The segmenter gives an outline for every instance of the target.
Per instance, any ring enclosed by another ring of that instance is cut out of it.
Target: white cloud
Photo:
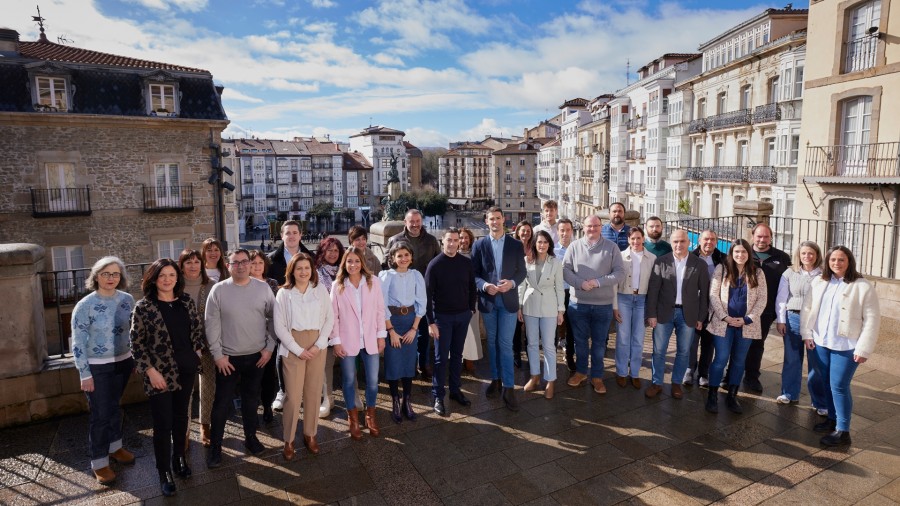
[[[329,8],[334,7],[338,4],[332,0],[310,0],[311,5],[316,8]]]
[[[149,8],[163,11],[167,11],[173,8],[183,11],[197,12],[206,8],[208,1],[206,0],[130,0],[134,2]]]
[[[390,66],[403,66],[404,64],[403,60],[397,56],[391,55],[384,53],[379,53],[371,57],[373,61],[381,65]]]
[[[417,147],[421,148],[434,147],[442,147],[446,148],[452,140],[444,133],[437,130],[421,127],[411,127],[402,129],[406,134],[405,139]]]
[[[487,136],[495,136],[510,137],[514,135],[521,135],[525,127],[517,126],[512,127],[508,126],[502,126],[498,124],[497,120],[490,118],[483,118],[480,123],[468,129],[460,130],[459,138],[454,141],[463,141],[480,142]]]
[[[259,98],[248,95],[240,92],[232,88],[226,87],[223,92],[223,99],[227,101],[231,100],[250,103],[264,103],[264,100]]]

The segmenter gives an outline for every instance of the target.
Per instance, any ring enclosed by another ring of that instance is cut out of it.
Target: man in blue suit
[[[474,265],[479,309],[482,315],[487,335],[488,356],[491,370],[491,382],[485,395],[490,398],[496,397],[502,385],[502,398],[507,408],[517,412],[519,408],[515,393],[512,340],[517,320],[517,312],[519,308],[517,287],[527,276],[522,242],[504,234],[502,210],[496,206],[488,209],[485,215],[485,222],[489,228],[490,234],[478,240],[472,248],[472,261]]]

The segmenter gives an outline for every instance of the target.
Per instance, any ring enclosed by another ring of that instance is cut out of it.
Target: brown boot
[[[365,422],[367,427],[368,427],[370,435],[373,437],[378,437],[380,433],[379,429],[377,425],[376,416],[376,407],[366,407]]]
[[[282,454],[285,460],[289,462],[294,460],[296,454],[293,442],[285,442]]]
[[[304,435],[304,442],[305,446],[311,454],[315,455],[319,454],[319,447],[314,436],[308,436]]]
[[[529,392],[537,390],[540,384],[540,375],[532,375],[527,383],[525,384],[524,389],[525,392]]]
[[[203,446],[207,448],[210,447],[211,442],[210,441],[210,424],[206,423],[207,424],[201,424],[201,442]]]
[[[358,409],[355,408],[348,410],[348,416],[350,437],[355,440],[359,440],[363,437],[359,426]]]
[[[106,466],[99,469],[94,470],[95,477],[100,484],[104,485],[108,485],[113,483],[116,479],[116,475],[110,466]]]

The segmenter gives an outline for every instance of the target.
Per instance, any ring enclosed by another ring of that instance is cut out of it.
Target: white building
[[[577,155],[578,138],[577,132],[580,127],[592,121],[591,115],[588,109],[589,101],[581,97],[565,101],[559,108],[561,112],[560,155],[560,165],[558,173],[559,181],[558,181],[560,197],[558,201],[560,215],[566,217],[576,217],[576,204],[577,184],[580,174],[578,170]]]
[[[387,195],[387,184],[391,167],[392,156],[396,158],[398,174],[401,186],[401,191],[405,192],[409,190],[409,160],[403,142],[404,132],[382,126],[371,126],[350,137],[350,152],[357,151],[372,163],[374,175],[374,191],[376,195],[383,196]]]

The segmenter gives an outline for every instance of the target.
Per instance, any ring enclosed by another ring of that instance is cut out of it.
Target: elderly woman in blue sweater
[[[129,337],[130,321],[134,300],[131,295],[123,291],[127,286],[124,262],[116,257],[109,256],[100,259],[93,265],[85,287],[94,291],[78,302],[72,313],[72,351],[81,382],[81,388],[87,396],[90,410],[89,421],[89,439],[91,467],[99,483],[107,485],[115,481],[116,475],[109,465],[111,459],[121,464],[133,464],[134,455],[122,447],[122,422],[120,399],[135,365],[132,357]]]

